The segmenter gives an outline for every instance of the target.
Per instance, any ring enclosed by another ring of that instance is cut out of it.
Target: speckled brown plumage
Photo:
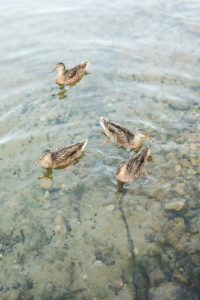
[[[116,174],[116,178],[123,182],[128,182],[135,179],[141,175],[146,169],[145,168],[150,151],[149,152],[149,147],[143,147],[133,158],[132,156],[129,160],[123,161],[119,164],[118,169]]]
[[[131,130],[118,124],[110,121],[105,118],[101,117],[100,119],[100,123],[102,127],[103,127],[106,134],[113,142],[119,146],[129,149],[134,149],[139,148],[142,144],[141,138],[144,138],[151,142],[151,141],[148,137],[145,131],[141,129],[137,129],[134,134]]]
[[[44,168],[57,168],[65,166],[70,163],[76,158],[80,157],[87,143],[87,140],[84,140],[79,143],[73,144],[68,146],[60,147],[52,151],[48,149],[44,151],[41,158],[39,162]]]
[[[65,67],[64,63],[58,63],[53,71],[56,71],[56,69],[59,73],[56,78],[56,83],[62,85],[69,85],[73,84],[77,81],[81,79],[82,77],[86,72],[86,70],[85,70],[88,64],[87,60],[86,62],[83,63],[78,65],[71,69],[67,70]]]

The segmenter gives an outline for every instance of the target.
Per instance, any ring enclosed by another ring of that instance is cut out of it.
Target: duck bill
[[[148,142],[153,143],[153,141],[147,136],[144,137]]]
[[[56,68],[55,68],[50,72],[52,73],[56,71]]]
[[[44,161],[44,158],[42,156],[40,159],[36,164],[36,166],[40,166],[42,162],[43,159]]]
[[[34,165],[39,166],[41,165],[41,160],[40,160]]]

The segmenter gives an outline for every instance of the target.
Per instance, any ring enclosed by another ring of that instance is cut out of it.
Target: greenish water
[[[199,46],[200,27],[199,22],[199,1],[158,1],[146,0],[136,4],[132,0],[108,2],[104,1],[21,1],[7,2],[3,0],[1,4],[0,20],[1,58],[0,80],[1,84],[0,105],[0,160],[1,164],[0,231],[0,299],[18,300],[23,299],[58,299],[140,299],[160,300],[177,299],[200,299],[200,251],[199,152],[200,140],[199,107],[199,69],[200,65]],[[154,143],[150,145],[152,158],[148,163],[148,169],[151,180],[150,184],[144,176],[120,189],[114,177],[119,162],[129,157],[131,153],[114,145],[110,142],[102,147],[98,146],[105,138],[98,120],[102,115],[131,129],[144,128]],[[80,141],[88,137],[88,143],[83,156],[78,163],[67,170],[53,170],[52,174],[35,165],[43,150]],[[69,68],[87,59],[89,63],[88,75],[72,87],[61,88],[55,84],[55,74],[50,73],[58,61],[63,61]]]

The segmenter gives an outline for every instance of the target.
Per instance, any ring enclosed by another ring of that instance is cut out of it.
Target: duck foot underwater
[[[152,142],[149,138],[146,132],[142,129],[138,129],[134,132],[133,132],[127,128],[120,125],[116,123],[112,122],[105,118],[101,117],[100,120],[100,124],[103,128],[105,132],[105,133],[114,143],[115,144],[121,147],[123,147],[127,149],[136,149],[141,147],[142,143],[141,138],[145,138],[148,142]]]
[[[109,141],[109,139],[107,139],[102,143],[98,145],[101,146],[102,146],[108,143]]]
[[[73,162],[64,168],[64,171],[68,171],[66,170],[72,166],[78,162],[76,161]]]

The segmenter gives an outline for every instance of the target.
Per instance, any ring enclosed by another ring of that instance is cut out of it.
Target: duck
[[[71,166],[77,162],[73,160],[81,156],[87,144],[87,139],[85,139],[78,143],[67,146],[60,147],[52,151],[48,149],[43,152],[41,157],[38,163],[38,165],[40,165],[44,168],[48,169],[52,168],[54,169],[67,166],[65,169]]]
[[[130,182],[131,181],[137,178],[143,173],[145,172],[147,179],[150,181],[148,173],[146,169],[147,160],[150,153],[150,150],[148,146],[147,146],[145,147],[144,147],[134,156],[127,160],[122,161],[119,165],[116,173],[115,176],[118,180],[124,183]]]
[[[66,69],[65,64],[61,62],[59,63],[57,63],[56,67],[51,71],[53,72],[57,71],[59,72],[56,78],[56,83],[62,85],[71,85],[80,80],[82,77],[86,72],[86,70],[85,70],[88,65],[88,61],[85,61],[85,62],[78,65],[68,70]]]
[[[116,123],[112,122],[107,119],[101,116],[100,120],[100,124],[103,128],[107,136],[109,137],[108,139],[101,144],[100,143],[101,146],[105,144],[109,141],[109,138],[117,145],[121,147],[123,147],[130,150],[139,148],[142,146],[142,142],[141,138],[143,138],[152,143],[146,132],[142,129],[138,129],[134,132],[133,132],[127,128],[120,125]]]

